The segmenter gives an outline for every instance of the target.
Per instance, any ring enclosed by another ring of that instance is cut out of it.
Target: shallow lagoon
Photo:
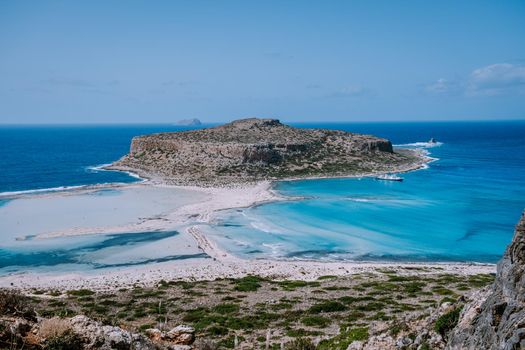
[[[73,271],[123,267],[133,265],[201,257],[206,257],[191,237],[176,231],[126,232],[126,226],[173,211],[182,206],[204,200],[207,196],[200,192],[172,188],[137,185],[123,187],[103,188],[96,190],[75,190],[34,195],[30,194],[3,201],[4,206],[0,205],[0,274],[26,271]],[[72,229],[97,231],[106,227],[117,228],[118,234],[88,234],[40,239],[38,235]]]
[[[47,271],[58,268],[62,271],[77,271],[82,270],[123,267],[164,261],[206,257],[207,256],[195,247],[188,246],[187,237],[180,237],[176,231],[168,232],[150,232],[90,235],[79,237],[56,238],[43,240],[27,241],[22,245],[15,248],[0,248],[0,274],[23,271]]]
[[[2,246],[12,246],[21,244],[15,239],[62,231],[75,228],[83,230],[92,228],[109,227],[133,224],[148,218],[171,212],[177,208],[192,203],[198,202],[207,197],[203,193],[175,188],[135,185],[126,187],[106,188],[95,190],[76,190],[39,195],[25,195],[10,201],[0,207],[0,230],[2,237]]]
[[[414,147],[413,141],[426,141],[432,136],[444,142],[441,146],[426,149],[439,160],[431,163],[428,169],[402,174],[404,182],[388,182],[371,179],[331,179],[279,182],[275,188],[285,195],[307,197],[303,200],[265,204],[257,207],[225,212],[220,223],[207,231],[224,246],[239,255],[252,258],[263,257],[304,259],[353,260],[461,261],[497,262],[511,238],[515,226],[525,205],[525,123],[511,123],[453,123],[419,124],[419,129],[411,130],[413,124],[391,126],[377,125],[374,133],[381,135],[393,133],[404,147]],[[409,139],[410,134],[419,135],[417,139]]]

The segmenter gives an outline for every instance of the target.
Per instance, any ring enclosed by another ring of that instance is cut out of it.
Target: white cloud
[[[448,79],[440,78],[435,82],[428,85],[424,87],[425,92],[432,94],[449,94],[454,93],[458,91],[459,87],[457,82],[446,80]]]
[[[441,78],[436,81],[424,86],[423,91],[428,94],[437,95],[461,95],[474,97],[475,96],[491,96],[517,94],[525,94],[525,65],[504,63],[490,65],[473,70],[468,76],[461,79],[452,80]]]
[[[499,63],[476,69],[471,73],[467,83],[467,94],[474,95],[499,95],[513,93],[521,93],[525,92],[525,65],[504,63]]]

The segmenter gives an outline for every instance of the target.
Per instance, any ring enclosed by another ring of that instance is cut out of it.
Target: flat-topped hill
[[[130,170],[147,177],[159,178],[170,183],[185,184],[210,184],[247,182],[276,179],[325,176],[348,176],[374,172],[402,170],[415,167],[421,163],[421,159],[408,152],[394,152],[391,141],[373,136],[356,134],[338,130],[297,128],[285,125],[276,119],[265,119],[252,118],[239,120],[220,126],[198,130],[155,134],[135,137],[132,141],[130,153],[112,165],[112,169]]]

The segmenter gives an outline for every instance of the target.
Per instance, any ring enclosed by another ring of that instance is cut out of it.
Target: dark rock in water
[[[177,123],[177,125],[182,126],[198,126],[202,125],[202,124],[200,120],[196,118],[192,118],[194,119],[187,119],[179,120]]]
[[[216,127],[182,132],[164,133],[135,137],[132,142],[129,154],[108,168],[113,169],[134,171],[146,177],[160,178],[169,182],[181,184],[230,183],[297,177],[336,176],[356,175],[376,171],[388,172],[408,168],[423,161],[412,153],[394,152],[390,141],[370,135],[363,135],[335,130],[296,128],[285,125],[276,119],[265,119],[251,118],[236,121]]]
[[[461,349],[487,349],[494,350],[498,349],[509,350],[525,349],[525,212],[516,227],[515,234],[502,259],[498,264],[496,280],[493,285],[480,292],[478,298],[464,307],[458,324],[449,336],[446,349],[452,350]]]

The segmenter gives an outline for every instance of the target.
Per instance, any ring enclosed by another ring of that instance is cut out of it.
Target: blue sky
[[[198,118],[208,122],[225,121],[247,116],[278,117],[286,121],[343,121],[505,119],[525,119],[525,1],[152,1],[34,1],[0,0],[0,123],[144,123],[171,122],[185,118]]]

